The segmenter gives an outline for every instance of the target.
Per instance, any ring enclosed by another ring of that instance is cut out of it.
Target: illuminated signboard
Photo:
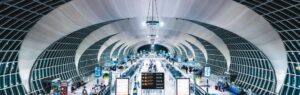
[[[101,68],[99,67],[95,67],[95,75],[96,77],[100,77],[101,75]]]
[[[142,73],[142,89],[164,89],[164,73]]]
[[[211,70],[210,67],[205,67],[205,73],[204,73],[206,77],[209,77],[210,75]]]
[[[180,60],[182,59],[178,57],[177,61],[179,62],[183,62]]]
[[[180,78],[176,79],[176,87],[177,85],[176,90],[177,95],[190,95],[190,80],[187,78]]]
[[[116,58],[112,58],[112,61],[115,62],[119,59]]]
[[[116,95],[129,95],[129,79],[127,78],[117,78],[116,81]]]

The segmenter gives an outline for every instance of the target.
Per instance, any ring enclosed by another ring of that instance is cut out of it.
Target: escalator
[[[175,67],[170,64],[166,64],[166,67],[171,73],[174,78],[179,78],[183,76],[182,73],[175,69]]]
[[[102,95],[110,95],[111,91],[110,92],[110,87],[108,87],[110,86],[106,87],[104,91],[103,90]]]
[[[135,72],[137,72],[141,65],[139,62],[138,64],[132,65],[127,71],[123,72],[120,76],[122,78],[132,78],[134,76]],[[110,95],[111,94],[111,90],[115,90],[115,85],[111,85],[111,87],[108,87],[104,90],[102,95]]]
[[[197,85],[191,84],[190,89],[191,94],[194,93],[194,95],[205,95],[208,93],[206,91]]]
[[[131,66],[128,71],[125,72],[121,74],[121,77],[125,78],[126,77],[132,77],[136,71],[137,71],[141,64],[136,64],[132,66]]]

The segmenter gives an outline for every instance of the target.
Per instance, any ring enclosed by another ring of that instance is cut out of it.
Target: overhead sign
[[[100,77],[101,75],[101,68],[99,67],[95,67],[95,75],[96,77]]]
[[[116,89],[116,95],[130,95],[129,92],[129,79],[127,78],[117,78],[116,81],[116,87],[115,85]]]
[[[209,77],[210,75],[211,70],[210,67],[205,67],[205,73],[204,73],[206,77]]]
[[[177,61],[179,62],[182,62],[180,57],[179,56]]]
[[[142,80],[141,78],[142,82],[142,89],[164,89],[164,73],[142,73]]]
[[[189,78],[179,78],[177,79],[176,80],[176,91],[177,95],[190,95],[190,82]]]
[[[112,61],[115,62],[119,59],[116,58],[112,58]]]
[[[124,59],[124,62],[128,62],[128,58],[126,56]]]

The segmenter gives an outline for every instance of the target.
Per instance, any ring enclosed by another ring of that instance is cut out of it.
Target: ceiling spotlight
[[[300,71],[300,66],[298,66],[294,68],[297,70]]]
[[[142,26],[145,27],[147,26],[146,22],[142,22]]]
[[[163,27],[164,26],[164,22],[161,21],[159,24],[160,27]]]

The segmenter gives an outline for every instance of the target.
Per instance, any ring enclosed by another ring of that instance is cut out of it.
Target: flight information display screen
[[[142,89],[164,89],[164,73],[142,73],[142,80],[141,78],[142,82]]]

